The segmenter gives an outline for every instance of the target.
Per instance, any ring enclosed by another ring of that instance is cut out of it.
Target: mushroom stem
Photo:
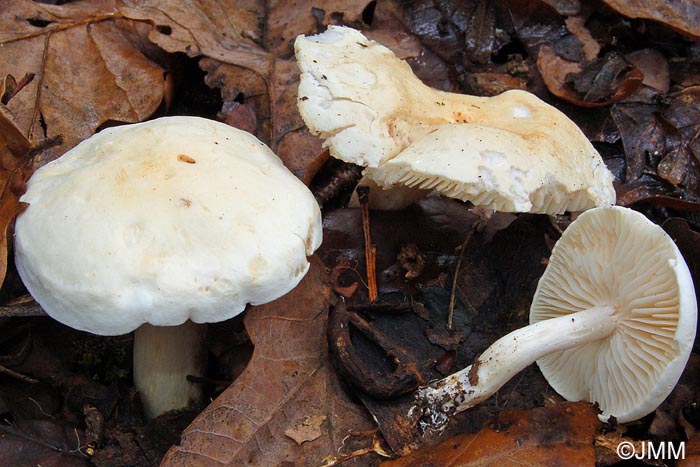
[[[419,390],[418,395],[419,404],[422,408],[421,428],[425,429],[441,429],[452,416],[478,404],[488,398],[514,376],[529,365],[546,355],[609,336],[616,327],[615,310],[614,306],[599,306],[567,315],[541,321],[516,330],[497,340],[477,358],[473,364],[447,377]]]
[[[202,397],[201,387],[188,381],[187,375],[204,376],[206,361],[206,338],[207,328],[206,324],[198,324],[191,321],[187,321],[180,326],[153,326],[145,323],[134,331],[133,362],[133,374],[134,384],[140,395],[146,417],[151,419],[165,412],[201,403]]]

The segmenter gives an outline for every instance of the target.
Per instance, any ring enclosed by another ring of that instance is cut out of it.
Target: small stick
[[[369,208],[368,204],[369,200],[369,187],[365,186],[358,186],[356,190],[358,195],[358,199],[361,206],[363,229],[365,244],[365,250],[367,277],[367,283],[370,302],[374,302],[378,295],[376,279],[376,248],[371,244],[370,229]]]
[[[4,373],[17,379],[30,383],[38,383],[39,380],[30,377],[19,373],[12,370],[8,368],[3,365],[0,365],[0,373]]]
[[[393,457],[384,450],[379,439],[375,436],[372,441],[372,446],[360,449],[359,449],[347,455],[342,456],[338,458],[334,458],[327,459],[321,467],[333,467],[350,460],[354,459],[373,453],[377,454],[382,457],[388,458]]]
[[[453,320],[456,297],[455,298],[458,277],[465,250],[472,237],[474,232],[474,227],[470,228],[462,245],[461,249],[455,269],[453,280],[448,312],[448,319],[447,326],[448,330],[452,330],[453,326]]]

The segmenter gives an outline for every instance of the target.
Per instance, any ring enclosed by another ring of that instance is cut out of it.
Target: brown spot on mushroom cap
[[[179,154],[177,157],[179,161],[184,162],[190,164],[195,164],[196,162],[196,160],[191,157],[184,154]]]

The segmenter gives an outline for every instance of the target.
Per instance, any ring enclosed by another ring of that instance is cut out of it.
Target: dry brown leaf
[[[285,430],[285,435],[291,438],[299,445],[303,444],[305,442],[314,440],[318,438],[322,435],[321,427],[327,417],[324,415],[314,415],[305,418],[299,425],[291,426]]]
[[[367,38],[378,42],[388,48],[399,58],[404,60],[419,57],[423,49],[419,40],[414,36],[401,31],[397,31],[388,29],[375,29],[362,32]]]
[[[650,87],[663,94],[667,93],[670,88],[670,67],[668,61],[662,53],[655,49],[647,48],[635,51],[626,55],[625,58],[631,63],[641,70],[644,76],[642,84]]]
[[[289,57],[293,52],[292,43],[298,34],[311,34],[319,32],[327,25],[332,22],[336,22],[341,19],[344,25],[361,21],[363,12],[370,0],[328,0],[321,2],[316,2],[309,0],[290,2],[282,0],[275,0],[268,3],[268,13],[264,44],[267,50],[280,57]]]
[[[121,0],[118,10],[128,18],[145,21],[156,26],[150,30],[149,39],[168,52],[183,52],[191,57],[205,56],[227,63],[247,68],[266,78],[270,72],[270,56],[257,42],[262,38],[262,25],[259,19],[265,16],[263,3],[255,0],[205,0],[197,2],[146,0]]]
[[[465,467],[470,466],[489,467],[501,467],[531,465],[595,465],[596,457],[593,441],[602,423],[597,419],[597,411],[588,403],[561,403],[529,410],[505,411],[487,422],[479,433],[467,435],[461,435],[434,446],[419,450],[404,457],[382,463],[380,467],[429,467]]]
[[[365,412],[347,398],[328,363],[325,328],[330,294],[324,266],[314,257],[310,271],[304,279],[292,292],[272,303],[251,308],[246,312],[245,325],[255,348],[251,361],[242,375],[220,396],[205,409],[183,433],[181,445],[171,448],[162,461],[162,467],[185,466],[190,467],[224,465],[270,466],[281,464],[302,467],[321,465],[326,456],[338,456],[354,450],[343,439],[353,432],[375,428]],[[310,416],[322,416],[327,418],[321,426],[321,436],[300,446],[284,433],[291,427],[301,426]]]
[[[24,136],[14,122],[12,117],[4,104],[0,103],[0,190],[0,240],[0,284],[2,284],[7,272],[11,227],[15,217],[23,208],[18,198],[25,192],[26,182],[31,174],[30,152],[33,147],[32,143]]]
[[[691,437],[686,444],[685,453],[684,458],[679,460],[676,467],[697,467],[700,463],[700,433],[697,433]]]
[[[588,18],[583,15],[569,17],[565,20],[566,28],[570,32],[581,42],[583,55],[587,62],[593,61],[598,55],[601,49],[600,45],[592,35],[589,29],[585,25]]]
[[[651,19],[668,25],[677,30],[695,38],[700,37],[700,4],[694,0],[604,0],[605,3],[625,16],[632,18],[638,18]]]
[[[7,105],[22,132],[31,141],[61,135],[64,143],[57,151],[62,152],[93,134],[96,128],[108,121],[136,122],[149,117],[157,108],[163,97],[163,69],[150,58],[159,52],[144,39],[151,28],[149,24],[122,19],[114,1],[78,2],[60,6],[42,4],[25,0],[19,0],[0,10],[0,77],[10,73],[18,77],[32,72],[37,76]]]

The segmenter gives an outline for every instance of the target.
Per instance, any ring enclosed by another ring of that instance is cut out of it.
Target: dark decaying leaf
[[[626,167],[625,182],[632,182],[638,179],[653,162],[647,162],[648,155],[658,160],[660,155],[665,153],[666,144],[664,131],[656,117],[657,107],[643,104],[619,104],[611,108],[611,116],[619,131],[626,157]]]
[[[635,93],[642,83],[643,79],[642,72],[619,55],[611,54],[582,67],[580,63],[568,60],[558,55],[555,50],[548,46],[542,46],[539,50],[537,65],[547,87],[554,95],[574,104],[585,107],[595,107],[606,106],[624,99]]]
[[[667,104],[652,104],[622,103],[614,105],[611,110],[611,115],[620,135],[625,152],[626,171],[623,183],[618,191],[618,203],[623,205],[644,202],[675,208],[681,211],[690,210],[697,210],[700,199],[700,163],[698,157],[700,153],[700,110],[700,87],[692,87],[670,95]]]

